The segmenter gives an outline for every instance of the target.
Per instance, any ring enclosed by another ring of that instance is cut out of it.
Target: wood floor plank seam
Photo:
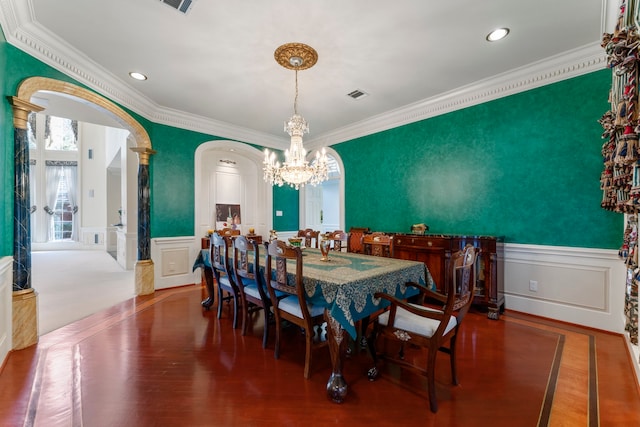
[[[597,356],[596,349],[596,340],[593,335],[589,335],[589,376],[588,399],[589,403],[588,422],[589,427],[597,427],[600,425],[599,414],[599,404],[598,381]]]
[[[543,427],[549,425],[551,410],[553,405],[553,401],[556,389],[562,356],[564,347],[565,336],[559,334],[555,353],[546,388],[542,406],[538,423],[538,427]]]
[[[48,353],[48,349],[43,349],[38,355],[34,376],[28,403],[23,427],[32,427],[35,425],[35,421],[37,414],[37,410],[40,398],[42,382],[44,377],[44,370],[46,365],[45,361]]]

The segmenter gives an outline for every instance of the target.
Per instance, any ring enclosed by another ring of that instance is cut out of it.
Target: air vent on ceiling
[[[357,100],[358,99],[368,96],[368,93],[358,89],[355,90],[347,94],[347,96]]]
[[[185,14],[191,9],[192,4],[195,0],[159,0],[163,3]]]

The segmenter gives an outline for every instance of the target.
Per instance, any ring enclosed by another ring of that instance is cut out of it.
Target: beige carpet
[[[94,250],[70,250],[66,251],[42,251],[32,252],[32,286],[38,294],[38,323],[39,335],[42,335],[119,303],[135,296],[134,270],[126,271],[107,252]]]

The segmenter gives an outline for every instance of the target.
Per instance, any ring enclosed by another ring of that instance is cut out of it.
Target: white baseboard
[[[640,388],[640,346],[632,344],[629,337],[628,333],[625,333],[625,340],[627,344],[629,354],[632,359],[632,363],[636,376],[636,383]]]
[[[12,348],[12,334],[13,329],[12,322],[12,308],[13,286],[13,257],[7,256],[0,258],[0,366],[2,366],[8,354]]]

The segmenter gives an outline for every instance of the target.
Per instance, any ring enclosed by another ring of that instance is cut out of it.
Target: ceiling
[[[295,73],[276,64],[273,51],[283,43],[298,42],[312,46],[319,54],[316,66],[299,72],[298,112],[310,122],[310,132],[304,143],[329,145],[366,134],[521,90],[605,66],[603,49],[599,47],[602,34],[615,18],[618,1],[598,0],[468,0],[454,1],[400,0],[297,0],[194,1],[184,14],[158,0],[0,0],[0,22],[8,42],[135,112],[153,121],[278,148],[288,146],[288,137],[283,131],[283,121],[293,114]],[[51,113],[72,108],[73,101],[39,93]],[[490,44],[484,37],[496,27],[508,27],[511,31],[507,38]],[[147,81],[135,81],[127,75],[132,70],[148,75]],[[90,122],[103,122],[105,116],[89,108]],[[357,89],[369,94],[355,101],[346,95]],[[84,106],[72,113],[80,116]]]

